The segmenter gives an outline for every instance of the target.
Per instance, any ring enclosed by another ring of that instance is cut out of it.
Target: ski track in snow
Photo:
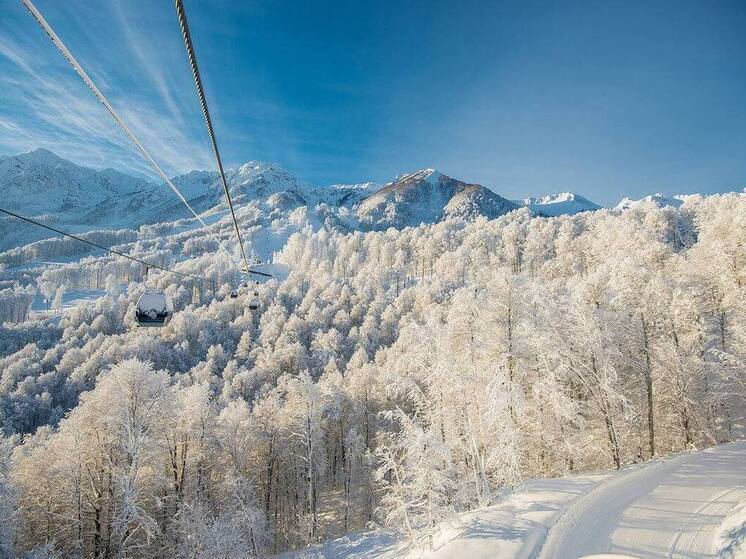
[[[324,559],[353,557],[364,559],[576,559],[587,556],[611,558],[675,558],[700,559],[717,557],[717,545],[728,545],[718,541],[721,524],[739,503],[746,503],[746,440],[696,452],[680,454],[627,467],[618,472],[608,471],[563,478],[528,480],[498,504],[460,514],[455,522],[445,525],[433,537],[431,546],[412,547],[406,540],[388,531],[359,531],[304,549],[297,549],[278,555],[278,559]]]
[[[720,525],[730,510],[740,501],[746,499],[746,442],[740,442],[695,453],[681,455],[636,469],[621,473],[602,483],[572,503],[551,528],[538,557],[542,559],[571,559],[599,553],[609,553],[648,558],[703,558],[716,556],[716,536]]]

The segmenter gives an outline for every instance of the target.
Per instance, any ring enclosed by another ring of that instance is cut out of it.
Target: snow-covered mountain
[[[28,153],[4,158],[0,160],[0,193],[5,205],[33,214],[50,212],[61,213],[78,213],[108,198],[115,198],[153,188],[153,185],[142,179],[133,177],[112,169],[106,169],[99,171],[80,166],[59,157],[47,150],[38,149]]]
[[[137,228],[141,225],[191,218],[191,213],[166,185],[157,184],[110,169],[96,170],[80,166],[59,157],[47,150],[39,149],[28,153],[0,159],[0,194],[3,200],[2,207],[75,232],[96,229]],[[292,175],[270,163],[251,162],[227,171],[229,186],[238,204],[257,199],[265,200],[277,207],[288,209],[307,204],[313,188],[300,182]],[[173,178],[174,183],[197,212],[223,209],[224,194],[216,171],[192,171]],[[28,224],[19,223],[7,216],[0,219],[0,251],[48,237],[53,234]]]
[[[367,182],[356,184],[336,184],[323,188],[316,189],[316,195],[318,203],[323,203],[339,207],[352,207],[357,205],[363,200],[378,191],[382,185],[374,182]]]
[[[237,201],[248,199],[267,198],[275,194],[292,193],[301,198],[306,199],[305,194],[312,190],[311,186],[301,182],[296,177],[272,163],[252,161],[242,165],[237,169],[229,171],[226,176],[232,193]]]
[[[573,215],[585,211],[594,211],[600,209],[600,206],[580,195],[570,192],[564,192],[540,197],[530,197],[521,201],[521,204],[531,209],[534,213],[545,216]]]
[[[427,169],[404,175],[388,184],[364,200],[357,208],[357,215],[363,225],[375,229],[393,227],[397,228],[435,222],[451,217],[473,217],[480,214],[492,219],[518,208],[518,205],[479,185],[465,183],[447,176],[433,169]]]
[[[226,171],[227,181],[239,213],[252,219],[286,217],[297,208],[305,208],[307,218],[314,228],[321,227],[341,231],[397,228],[441,221],[453,217],[471,218],[482,215],[491,219],[521,207],[529,207],[536,215],[549,216],[570,215],[600,209],[599,205],[578,194],[567,192],[512,201],[480,185],[463,182],[433,169],[426,169],[402,175],[384,185],[375,183],[341,184],[319,187],[308,184],[271,162],[251,161]],[[0,192],[2,207],[75,232],[97,229],[138,229],[141,225],[172,222],[193,217],[188,210],[167,186],[110,169],[96,170],[76,165],[43,148],[24,154],[0,157]],[[223,189],[217,172],[196,170],[173,178],[174,183],[197,212],[221,218],[226,215]],[[49,237],[52,233],[2,216],[0,220],[0,251]],[[686,197],[655,194],[638,200],[624,199],[614,208],[620,210],[651,202],[660,206],[680,206]]]
[[[272,162],[251,161],[226,172],[229,188],[238,207],[250,205],[271,216],[285,215],[299,207],[306,207],[313,221],[320,226],[343,230],[413,226],[458,216],[470,218],[480,214],[493,218],[517,208],[516,204],[479,185],[464,183],[431,169],[404,175],[383,186],[371,182],[349,185],[337,184],[326,187],[317,187],[304,183]],[[122,228],[137,229],[140,225],[175,221],[191,217],[190,213],[167,187],[109,169],[99,171],[71,163],[46,150],[39,149],[32,152],[0,159],[0,191],[6,208],[73,231]],[[192,171],[173,178],[174,183],[197,212],[223,213],[225,209],[223,190],[215,171]],[[29,225],[12,222],[10,218],[0,218],[0,251],[51,236],[47,232]]]
[[[684,202],[685,196],[681,195],[668,196],[662,193],[656,193],[637,200],[625,197],[613,208],[617,210],[625,210],[643,204],[653,203],[659,207],[664,207],[668,206],[677,207],[681,206]]]
[[[0,159],[0,196],[3,208],[36,218],[50,224],[60,224],[73,231],[82,231],[97,228],[119,228],[138,223],[159,221],[159,216],[151,210],[165,202],[168,193],[161,187],[142,179],[112,169],[96,170],[80,166],[59,157],[48,150],[38,149],[31,152]],[[28,224],[20,223],[10,218],[1,218],[0,223],[0,250],[48,237],[52,234]]]

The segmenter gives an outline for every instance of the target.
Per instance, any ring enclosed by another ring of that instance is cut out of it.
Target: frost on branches
[[[411,540],[426,540],[434,527],[457,512],[486,505],[524,479],[619,466],[680,450],[732,440],[744,436],[746,351],[746,196],[690,197],[678,208],[641,204],[622,213],[607,210],[542,219],[523,208],[497,219],[456,220],[400,230],[342,233],[312,226],[305,214],[293,215],[297,229],[274,259],[290,268],[289,278],[256,286],[263,306],[251,312],[245,296],[229,297],[236,278],[229,260],[200,232],[179,232],[143,240],[119,234],[127,250],[157,262],[215,278],[215,282],[175,282],[158,271],[148,274],[148,286],[165,289],[178,310],[170,323],[156,334],[131,328],[132,306],[145,289],[143,269],[108,257],[93,257],[43,270],[35,281],[42,297],[58,306],[78,290],[96,289],[106,293],[89,305],[68,308],[60,315],[29,312],[36,286],[9,285],[0,290],[0,409],[0,554],[102,557],[248,557],[299,547],[375,523],[404,531]],[[34,251],[63,250],[50,240]],[[216,232],[228,240],[229,228]]]

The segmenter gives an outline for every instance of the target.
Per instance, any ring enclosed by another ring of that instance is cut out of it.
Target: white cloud
[[[35,34],[14,39],[9,36],[0,38],[0,88],[3,92],[3,102],[0,106],[0,126],[3,130],[0,145],[5,152],[16,153],[39,147],[44,147],[76,162],[99,167],[114,167],[154,177],[154,173],[93,95],[55,49],[40,30],[33,30],[30,23],[27,30]],[[127,47],[155,87],[149,98],[127,98],[124,92],[104,91],[109,100],[155,159],[167,173],[176,174],[196,167],[211,168],[213,164],[204,139],[190,136],[176,101],[170,91],[167,76],[159,72],[155,57],[150,59],[133,30],[129,25]],[[102,90],[115,80],[99,71],[93,77]]]

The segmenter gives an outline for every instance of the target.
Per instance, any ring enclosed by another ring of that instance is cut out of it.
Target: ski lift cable
[[[142,156],[153,168],[160,177],[172,190],[211,236],[219,243],[219,239],[215,236],[201,217],[195,211],[179,190],[152,157],[95,84],[42,15],[30,0],[20,0],[46,33],[60,52],[106,109],[136,147]]]
[[[0,208],[0,212],[10,216],[70,238],[127,259],[140,263],[147,267],[160,270],[169,273],[202,281],[211,281],[209,278],[165,268],[103,246],[78,236],[61,230],[5,209]],[[253,274],[269,277],[274,277],[270,274],[256,271],[252,271]]]
[[[205,230],[218,244],[219,249],[226,250],[231,259],[235,258],[221,244],[219,240],[204,221],[195,211],[178,189],[155,161],[98,88],[52,28],[32,2],[31,0],[20,0],[23,4],[46,33],[63,56],[107,110],[127,136],[135,145],[143,157],[147,160],[157,173],[178,197],[205,229]],[[246,271],[251,274],[267,277],[273,277],[273,275],[252,270],[246,265]],[[246,263],[246,258],[244,253],[244,263]],[[43,228],[47,226],[40,224]],[[243,245],[241,249],[243,254]]]
[[[227,183],[209,111],[192,41],[184,7],[182,0],[175,0],[175,6],[195,84],[200,104],[205,121],[212,148],[217,164],[222,184],[233,221],[234,227],[241,253],[247,273],[257,273],[250,270],[242,240],[230,192]]]
[[[0,212],[29,223],[43,228],[92,246],[105,251],[141,264],[149,268],[157,269],[169,273],[202,281],[209,281],[209,279],[204,277],[195,275],[166,268],[140,259],[120,252],[104,246],[82,238],[78,236],[39,222],[30,218],[17,214],[11,211],[0,208]]]
[[[208,234],[218,243],[218,248],[226,251],[231,259],[235,258],[221,245],[220,241],[204,221],[195,211],[172,181],[155,161],[98,88],[39,11],[30,0],[20,0],[46,33],[64,57],[93,93],[103,105],[133,143],[141,154],[150,164],[162,179],[168,185],[205,229]],[[246,271],[251,274],[267,277],[273,277],[272,275],[252,270],[246,265]],[[241,243],[241,250],[243,255],[243,247]],[[246,258],[244,253],[244,263],[246,263]],[[224,185],[225,180],[223,176]]]

